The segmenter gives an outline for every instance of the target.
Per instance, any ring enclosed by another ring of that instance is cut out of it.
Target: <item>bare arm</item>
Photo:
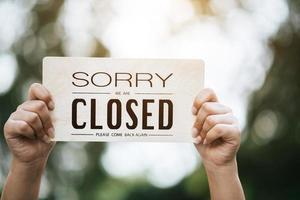
[[[44,169],[45,163],[29,164],[19,163],[18,161],[14,160],[13,159],[11,166],[10,171],[7,177],[6,183],[4,187],[1,199],[4,200],[33,200],[38,199],[39,190],[40,186],[41,179]]]
[[[195,99],[193,107],[193,113],[196,117],[193,130],[193,136],[195,139],[197,144],[195,145],[202,158],[203,163],[207,174],[210,189],[211,199],[216,200],[245,200],[243,189],[239,179],[236,155],[240,145],[240,131],[237,120],[232,113],[231,109],[219,103],[216,94],[210,89],[204,89],[199,93]]]
[[[54,145],[54,143],[50,141],[50,138],[54,137],[54,131],[49,113],[54,107],[50,94],[41,84],[34,84],[30,87],[28,100],[18,107],[16,111],[12,114],[5,124],[4,131],[6,141],[12,154],[12,161],[9,173],[2,193],[1,200],[36,200],[38,197],[41,179],[49,154]]]
[[[242,186],[239,179],[237,166],[236,162],[235,162],[225,166],[208,166],[208,164],[205,165],[207,175],[208,179],[211,196],[211,199],[216,200],[225,200],[230,199],[243,200],[245,199]]]

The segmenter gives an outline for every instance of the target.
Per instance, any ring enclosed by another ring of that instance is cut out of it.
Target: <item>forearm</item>
[[[45,162],[38,162],[30,164],[28,162],[27,164],[21,163],[13,159],[9,173],[2,193],[1,200],[34,200],[38,199],[39,189],[42,175],[44,170],[45,164]]]
[[[243,189],[239,179],[237,166],[236,159],[232,162],[225,166],[216,166],[210,163],[204,163],[204,167],[205,167],[208,179],[211,197],[212,200],[233,200],[231,199],[240,200],[244,200],[245,198],[243,191]]]

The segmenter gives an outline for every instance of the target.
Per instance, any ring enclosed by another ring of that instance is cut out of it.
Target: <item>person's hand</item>
[[[13,161],[19,163],[29,164],[38,163],[45,163],[52,148],[53,148],[54,144],[51,140],[54,136],[54,131],[49,111],[54,109],[54,103],[49,92],[45,87],[40,84],[35,83],[31,85],[28,94],[28,100],[19,106],[16,111],[11,114],[4,127],[4,133],[6,141],[13,155]]]
[[[231,109],[219,103],[216,95],[213,90],[209,89],[203,89],[195,98],[192,110],[194,115],[196,115],[195,121],[192,134],[196,141],[195,145],[202,158],[205,167],[214,167],[230,165],[235,165],[236,158],[236,154],[240,145],[240,131],[237,120],[234,116]]]
[[[231,109],[219,103],[214,91],[210,89],[204,89],[195,98],[192,110],[194,115],[196,115],[192,134],[195,139],[196,144],[195,145],[202,158],[203,163],[205,168],[209,184],[211,199],[217,199],[230,200],[232,199],[241,200],[245,199],[242,186],[239,179],[236,158],[236,154],[240,145],[240,131],[237,120],[234,116]]]

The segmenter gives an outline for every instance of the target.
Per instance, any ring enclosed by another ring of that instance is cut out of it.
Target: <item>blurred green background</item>
[[[278,26],[262,43],[269,50],[268,57],[260,56],[260,60],[270,60],[262,67],[265,71],[261,84],[250,91],[247,100],[245,119],[242,124],[243,130],[243,141],[238,155],[239,173],[246,195],[247,199],[300,199],[299,169],[300,165],[300,33],[300,2],[296,0],[288,1],[269,1],[265,8],[271,8],[279,2],[286,5],[288,9],[287,17]],[[98,27],[100,32],[94,31],[90,36],[78,29],[68,28],[68,24],[75,24],[81,20],[80,15],[69,18],[63,16],[69,9],[74,10],[84,9],[79,2],[76,7],[69,6],[81,1],[46,0],[36,1],[4,1],[0,1],[0,65],[11,64],[11,68],[4,69],[1,65],[0,115],[0,127],[2,132],[4,124],[8,117],[25,98],[28,87],[32,82],[41,82],[41,65],[43,56],[98,56],[98,57],[126,55],[118,53],[119,45],[126,49],[139,48],[138,44],[130,45],[128,41],[119,40],[111,33],[111,39],[101,32],[101,27],[110,28],[106,23],[114,23],[108,20],[112,16],[117,15],[111,7],[110,3],[119,5],[124,7],[138,4],[138,1],[108,1],[102,0],[91,4],[89,20],[80,25],[89,24],[89,27]],[[200,161],[192,172],[186,174],[179,182],[163,187],[159,187],[143,176],[125,177],[114,176],[104,168],[101,158],[108,145],[104,143],[58,143],[49,159],[41,190],[41,199],[113,199],[117,200],[152,199],[184,199],[189,200],[209,199],[209,194],[206,176]],[[193,6],[194,15],[192,21],[197,19],[200,23],[217,23],[222,26],[232,19],[226,18],[228,13],[234,9],[245,12],[252,16],[253,7],[249,6],[249,1],[237,0],[225,1],[195,0],[178,0],[179,4],[185,1]],[[2,187],[9,167],[10,154],[1,132],[0,139],[0,162],[1,166],[0,181],[0,188]],[[179,6],[169,17],[179,18],[180,10],[185,8]],[[256,69],[250,72],[243,71],[243,65],[239,65],[238,72],[242,78],[244,73],[254,74]],[[66,162],[76,162],[68,168],[61,164],[62,160]],[[155,22],[144,21],[151,31]],[[80,156],[74,161],[68,159],[70,154]],[[246,28],[247,23],[240,23],[239,30]],[[92,19],[94,15],[103,20],[98,22]],[[250,52],[260,51],[256,45]],[[151,7],[151,14],[156,15],[155,8]],[[11,75],[5,73],[15,74],[12,82],[9,78]],[[154,1],[153,5],[160,6],[160,1]],[[263,22],[265,18],[258,18],[257,22]],[[269,12],[261,8],[260,13]],[[169,54],[162,53],[158,55],[162,57]],[[152,42],[152,32],[148,36]],[[127,56],[135,56],[134,52]],[[198,55],[196,51],[191,56]],[[247,59],[241,63],[247,64]],[[133,22],[132,26],[139,26]],[[128,26],[124,30],[132,28]],[[257,38],[262,37],[258,33]],[[143,56],[137,53],[137,57]],[[268,23],[273,24],[271,19]],[[230,39],[234,42],[236,38]],[[82,45],[81,42],[88,41]],[[83,159],[85,164],[81,165]]]

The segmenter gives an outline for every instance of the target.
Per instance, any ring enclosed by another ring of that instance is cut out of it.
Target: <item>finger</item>
[[[201,107],[205,102],[214,102],[218,101],[217,97],[215,93],[212,89],[206,88],[202,90],[201,91],[196,97],[193,103],[192,113],[195,115],[197,115],[197,113]]]
[[[212,115],[207,116],[205,120],[201,132],[200,136],[201,134],[204,140],[208,131],[212,129],[215,125],[220,124],[229,124],[236,125],[238,124],[237,120],[232,113],[228,113],[224,114],[220,114]]]
[[[193,143],[196,144],[200,144],[202,140],[202,138],[199,134],[198,136],[194,138]]]
[[[44,129],[48,135],[49,136],[52,138],[54,137],[53,125],[51,119],[49,110],[44,101],[36,100],[30,100],[32,101],[27,101],[18,107],[18,109],[22,109],[28,111],[37,113],[42,122]]]
[[[15,120],[9,119],[5,125],[4,127],[4,131],[6,139],[10,139],[22,136],[30,139],[34,139],[36,138],[34,130],[31,127],[27,122],[19,120]]]
[[[200,132],[198,128],[194,127],[192,129],[192,137],[195,138],[199,135]]]
[[[222,124],[218,124],[212,128],[207,134],[205,139],[203,140],[203,144],[210,144],[219,139],[221,139],[226,142],[234,145],[238,145],[239,144],[240,136],[240,132],[239,128],[235,125]]]
[[[201,134],[203,126],[205,120],[209,115],[224,114],[232,112],[231,109],[219,103],[215,102],[205,102],[201,107],[197,115],[196,119],[194,123],[194,127],[197,128],[200,132]],[[204,136],[202,135],[201,135],[202,137]]]
[[[34,131],[36,136],[41,140],[47,143],[49,143],[50,139],[48,135],[46,133],[42,124],[42,122],[38,114],[34,112],[31,112],[24,110],[21,109],[12,114],[11,119],[19,121],[25,121]]]
[[[50,111],[54,109],[54,103],[51,95],[49,91],[42,85],[38,83],[34,83],[30,86],[28,94],[28,99],[31,100],[39,100],[44,101],[47,105]]]

